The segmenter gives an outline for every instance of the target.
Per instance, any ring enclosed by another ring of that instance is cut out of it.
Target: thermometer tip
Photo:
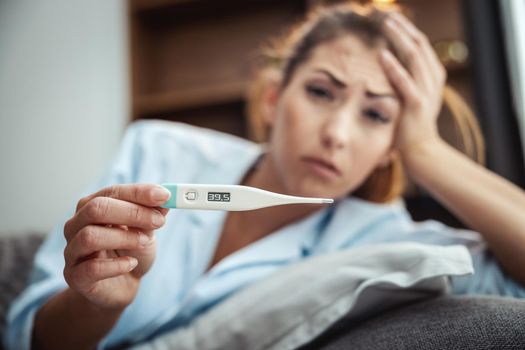
[[[322,199],[322,203],[332,203],[335,201],[332,199]]]

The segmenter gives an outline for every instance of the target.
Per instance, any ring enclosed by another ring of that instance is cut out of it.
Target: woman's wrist
[[[65,304],[75,309],[81,309],[90,314],[97,315],[97,314],[102,315],[106,318],[118,318],[123,311],[125,310],[126,306],[120,306],[112,308],[102,307],[95,304],[90,301],[82,295],[76,291],[70,288],[69,288],[64,291],[63,299]]]
[[[419,174],[421,173],[421,169],[430,167],[439,166],[442,158],[441,155],[451,150],[448,145],[441,137],[437,136],[403,148],[399,150],[399,153],[405,169],[408,175],[417,183],[419,182]]]
[[[42,349],[93,348],[111,329],[118,320],[125,308],[112,308],[114,309],[103,308],[92,303],[74,290],[68,288],[51,299],[37,312],[34,323],[32,339],[33,348]]]

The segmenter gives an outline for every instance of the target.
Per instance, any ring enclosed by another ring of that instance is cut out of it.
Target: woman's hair
[[[257,141],[264,142],[268,140],[270,131],[269,127],[264,121],[261,106],[264,92],[269,83],[278,81],[282,90],[289,83],[298,66],[307,61],[315,47],[345,35],[352,34],[360,38],[363,42],[371,47],[382,41],[391,47],[383,33],[382,22],[386,13],[371,5],[363,6],[348,3],[343,4],[319,7],[311,11],[303,21],[294,26],[283,36],[274,40],[262,50],[262,55],[255,76],[248,93],[248,112],[251,129],[251,137]],[[445,86],[443,93],[443,99],[451,114],[463,145],[463,152],[480,163],[484,164],[484,141],[477,120],[466,103],[451,87]],[[406,182],[401,160],[397,157],[392,160],[388,166],[376,168],[360,186],[351,194],[369,201],[383,203],[396,199],[404,193]]]

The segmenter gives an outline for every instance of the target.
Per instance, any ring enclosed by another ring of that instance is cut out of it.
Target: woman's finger
[[[411,22],[402,14],[397,12],[393,12],[389,14],[389,18],[390,18],[397,22],[417,44],[423,46],[424,43],[428,41],[425,35]]]
[[[88,225],[79,231],[68,244],[64,250],[64,254],[66,261],[66,265],[72,266],[78,264],[84,259],[99,251],[106,250],[115,250],[119,249],[124,250],[137,250],[149,246],[154,241],[148,234],[133,230],[125,230],[114,227],[107,227],[96,225]]]
[[[427,36],[418,29],[413,23],[400,13],[393,12],[390,17],[404,29],[422,50],[425,59],[435,74],[432,75],[434,84],[443,84],[446,79],[446,71],[440,61]]]
[[[154,184],[120,184],[107,187],[93,194],[79,200],[77,207],[77,212],[79,210],[93,199],[97,197],[107,197],[121,200],[149,207],[155,207],[163,204],[170,198],[170,192],[162,186]]]
[[[394,47],[400,58],[404,62],[408,69],[409,73],[413,76],[416,83],[429,92],[432,87],[433,83],[431,75],[429,71],[429,67],[424,58],[422,49],[402,27],[397,21],[390,17],[387,17],[385,21],[385,34]]]
[[[389,50],[381,50],[381,62],[389,79],[401,96],[405,106],[409,106],[419,100],[418,88],[410,75]]]
[[[123,257],[109,258],[96,258],[87,260],[73,267],[64,269],[64,276],[68,285],[77,290],[82,291],[86,291],[93,286],[96,282],[109,278],[116,277],[131,271],[139,264],[136,258],[124,256]]]
[[[85,226],[95,224],[102,224],[123,225],[141,228],[142,230],[147,231],[153,230],[161,227],[165,221],[165,215],[156,209],[108,197],[96,197],[86,204],[76,213],[74,217],[65,224],[64,233],[68,242],[79,231]]]

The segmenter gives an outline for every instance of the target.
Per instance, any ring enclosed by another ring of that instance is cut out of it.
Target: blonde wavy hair
[[[319,45],[346,34],[355,34],[371,47],[381,40],[388,42],[382,31],[382,20],[387,13],[372,5],[345,4],[319,6],[311,11],[304,20],[291,27],[284,35],[269,42],[262,50],[255,75],[248,92],[247,111],[249,119],[251,138],[259,142],[268,141],[271,130],[264,120],[262,112],[263,95],[269,83],[279,81],[281,88],[285,87],[291,79],[297,67],[308,59],[311,52]],[[443,102],[453,118],[454,125],[462,145],[462,152],[479,163],[484,165],[484,142],[479,125],[473,113],[461,96],[451,87],[446,85],[443,92]],[[407,183],[401,160],[396,157],[386,167],[377,167],[352,195],[372,202],[383,203],[394,200],[403,195]]]

